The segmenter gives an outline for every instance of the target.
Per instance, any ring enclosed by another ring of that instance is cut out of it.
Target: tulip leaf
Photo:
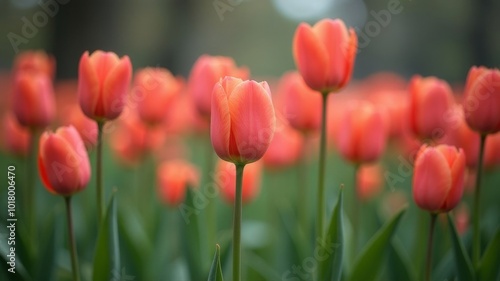
[[[223,281],[223,277],[220,259],[220,247],[217,243],[214,257],[209,274],[208,279],[208,281]]]
[[[403,245],[400,240],[396,238],[392,240],[389,255],[389,266],[390,264],[389,276],[394,280],[402,280],[415,281],[417,280],[416,275],[411,265],[410,259]]]
[[[120,262],[120,253],[118,235],[117,213],[116,208],[116,201],[113,194],[108,205],[106,215],[100,226],[96,247],[93,266],[93,273],[92,280],[97,281],[108,281],[118,279],[115,277],[119,277],[122,272]]]
[[[458,280],[466,281],[467,280],[475,280],[474,272],[473,269],[472,264],[463,244],[458,234],[450,214],[448,214],[448,220],[451,231],[452,244],[454,249],[456,266],[457,266]]]
[[[317,246],[317,247],[321,246],[321,249],[326,258],[319,255],[319,251],[314,253],[320,261],[318,274],[319,280],[340,280],[342,271],[343,241],[343,222],[342,218],[343,200],[343,189],[341,188],[339,192],[337,203],[333,210],[327,231],[322,239]]]
[[[500,229],[498,229],[494,237],[487,247],[479,266],[478,273],[478,280],[494,280],[499,275],[500,267]]]
[[[371,239],[355,262],[349,280],[355,281],[358,280],[374,280],[379,273],[382,266],[384,252],[389,249],[391,238],[394,233],[399,222],[406,209],[405,207],[398,213],[377,232]]]
[[[43,258],[40,259],[37,270],[39,280],[55,280],[55,267],[57,254],[59,249],[61,249],[62,243],[64,241],[63,237],[67,234],[67,229],[64,228],[62,222],[58,219],[64,215],[57,212],[53,212],[49,219],[49,223],[43,224],[47,226],[46,233],[44,233],[42,243],[40,243],[40,252],[43,253]]]
[[[195,191],[190,188],[186,189],[186,198],[184,203],[179,207],[181,219],[178,220],[182,235],[181,240],[182,250],[186,258],[189,273],[192,280],[199,280],[203,279],[206,273],[206,268],[203,274],[202,258],[200,240],[200,234],[201,230],[199,224],[199,220],[200,210],[197,209],[195,203]]]

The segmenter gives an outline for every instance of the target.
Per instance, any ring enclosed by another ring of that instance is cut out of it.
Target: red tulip
[[[461,203],[454,212],[455,214],[454,219],[455,217],[455,223],[457,230],[457,231],[460,235],[464,235],[467,231],[469,227],[469,216],[470,218],[468,206],[463,203]]]
[[[447,212],[455,207],[459,202],[462,196],[464,188],[465,172],[465,155],[463,150],[447,145],[439,145],[435,147],[431,147],[423,145],[417,155],[414,168],[413,185],[413,196],[416,203],[419,207],[425,210],[436,213]]]
[[[145,122],[151,124],[157,124],[163,121],[167,112],[171,110],[174,98],[179,94],[182,88],[182,82],[175,78],[167,69],[159,68],[146,68],[137,72],[134,81],[132,95],[134,95],[133,99],[137,100],[137,108],[140,118]]]
[[[411,96],[410,101],[410,127],[414,134],[424,139],[437,139],[441,138],[449,124],[446,124],[446,114],[451,108],[454,102],[451,89],[448,83],[435,77],[431,77],[423,78],[419,76],[414,76],[410,82],[409,91]]]
[[[199,184],[199,174],[197,168],[189,163],[178,160],[172,160],[161,164],[157,169],[157,177],[158,191],[161,201],[171,206],[176,206],[184,201],[186,191],[188,187],[197,187]]]
[[[488,134],[498,132],[500,131],[500,70],[496,69],[490,69],[483,67],[477,67],[473,66],[469,71],[466,83],[463,102],[463,107],[466,121],[470,128],[482,134]]]
[[[240,79],[232,77],[226,77],[216,84],[213,90],[212,99],[211,122],[211,139],[213,147],[220,158],[230,162],[244,164],[256,161],[262,157],[266,151],[273,137],[276,120],[270,90],[266,82],[258,83],[252,80],[243,81]]]
[[[78,92],[79,102],[83,112],[91,119],[104,121],[114,119],[120,115],[123,109],[125,102],[125,95],[127,94],[132,72],[132,66],[128,56],[125,56],[120,59],[116,54],[111,52],[96,51],[90,55],[86,51],[82,56],[79,63]]]
[[[54,133],[46,132],[40,137],[38,163],[40,176],[46,188],[51,192],[58,195],[69,196],[85,188],[90,179],[91,173],[89,159],[82,140],[74,127],[69,126],[67,127],[61,127]]]
[[[236,168],[234,164],[228,162],[220,161],[217,167],[218,175],[217,173],[218,180],[218,184],[222,194],[222,197],[229,203],[233,204],[235,199],[236,187]],[[261,169],[261,164],[258,162],[246,165],[243,175],[242,184],[242,203],[248,203],[258,195],[260,189]]]
[[[491,168],[496,166],[500,164],[500,133],[494,133],[496,134],[489,135],[486,140],[485,145],[484,156],[483,163],[485,168]]]
[[[347,29],[343,21],[338,19],[333,20],[329,19],[324,19],[315,24],[313,27],[305,23],[301,23],[296,30],[293,43],[293,54],[297,67],[305,82],[310,88],[317,91],[326,92],[338,91],[348,83],[351,77],[353,69],[357,47],[357,37],[353,28]]]
[[[29,130],[19,124],[15,117],[11,114],[6,114],[3,119],[3,134],[5,137],[4,141],[5,141],[4,145],[8,152],[15,154],[15,155],[24,156],[28,155],[29,147],[31,136]]]
[[[315,132],[319,130],[321,119],[321,101],[321,96],[307,86],[298,72],[291,72],[286,74],[281,78],[279,92],[283,99],[284,100],[282,113],[292,127],[303,132]]]
[[[385,148],[387,135],[387,131],[382,113],[375,108],[370,102],[360,102],[350,106],[341,120],[337,138],[338,149],[343,157],[348,160],[355,163],[364,163],[376,161],[381,155]]]
[[[53,87],[51,79],[46,74],[26,71],[17,73],[14,79],[13,96],[13,110],[20,124],[24,126],[33,128],[35,127],[42,128],[48,126],[53,120],[55,116],[55,103]]]
[[[368,201],[373,198],[381,192],[383,187],[382,172],[380,165],[362,165],[359,169],[356,176],[357,177],[356,184],[356,193],[358,197],[361,201]]]
[[[226,76],[231,76],[243,79],[247,79],[249,75],[248,69],[244,67],[240,68],[237,67],[233,59],[229,57],[217,56],[201,55],[197,60],[193,66],[189,79],[189,90],[193,98],[196,108],[201,115],[209,118],[211,110],[211,98],[214,85]]]
[[[53,57],[48,55],[43,51],[25,51],[16,56],[13,67],[14,75],[20,72],[27,72],[41,73],[47,75],[50,79],[54,79],[55,73],[56,63]]]

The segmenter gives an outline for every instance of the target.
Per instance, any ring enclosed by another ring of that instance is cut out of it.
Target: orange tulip
[[[292,128],[287,124],[282,124],[278,130],[277,128],[273,138],[268,149],[263,157],[264,164],[269,167],[276,168],[288,166],[292,165],[300,160],[302,153],[304,145],[304,140],[301,134],[297,131]]]
[[[182,89],[182,82],[175,78],[167,69],[159,68],[145,68],[138,71],[135,77],[132,95],[134,95],[133,99],[137,100],[137,108],[140,118],[145,122],[151,124],[157,124],[163,121],[167,113],[171,108],[175,97],[179,94]]]
[[[468,73],[464,94],[463,104],[463,108],[466,121],[472,130],[476,131],[482,134],[488,134],[498,132],[500,131],[500,70],[496,69],[490,69],[483,67],[477,67],[473,66]]]
[[[293,53],[296,65],[306,84],[312,89],[317,91],[326,92],[338,91],[348,83],[351,77],[353,69],[357,47],[357,37],[353,28],[347,29],[343,21],[339,19],[325,19],[318,22],[312,27],[306,23],[301,23],[295,32],[293,44]]]
[[[500,132],[488,136],[485,143],[484,157],[483,162],[485,168],[491,168],[496,166],[500,164]]]
[[[45,73],[37,72],[22,71],[17,73],[14,79],[13,96],[13,110],[20,124],[24,126],[33,128],[35,127],[42,128],[48,126],[53,120],[55,116],[55,103],[53,86],[50,78]]]
[[[256,161],[262,157],[269,146],[274,134],[276,120],[270,90],[266,82],[258,83],[252,80],[243,81],[240,79],[232,77],[226,77],[216,84],[212,96],[211,125],[211,138],[212,144],[218,156],[224,160],[238,164],[246,164]]]
[[[184,201],[186,191],[188,187],[197,187],[199,184],[199,174],[197,168],[189,163],[178,160],[173,160],[162,163],[157,169],[157,177],[158,193],[162,202],[174,207]]]
[[[381,155],[385,148],[387,136],[387,131],[385,127],[384,117],[381,112],[376,109],[370,102],[361,102],[357,104],[352,104],[347,110],[342,119],[340,125],[337,138],[337,145],[340,152],[343,157],[348,160],[355,163],[364,163],[376,161]]]
[[[89,52],[85,52],[82,56],[79,63],[78,92],[79,102],[83,112],[90,118],[98,121],[111,120],[117,118],[121,113],[125,104],[125,95],[127,94],[132,72],[132,66],[129,57],[125,56],[120,59],[116,54],[111,52],[96,51],[89,56]]]
[[[12,153],[16,155],[23,156],[27,156],[28,154],[31,137],[29,130],[19,124],[15,117],[11,114],[6,114],[3,119],[3,135],[5,136],[4,143],[7,152]]]
[[[409,91],[411,96],[410,101],[409,115],[410,119],[410,127],[414,134],[423,139],[439,139],[444,135],[445,129],[450,125],[445,122],[446,118],[446,114],[451,108],[454,102],[453,101],[452,91],[448,83],[435,77],[431,77],[423,78],[419,76],[414,76],[410,82]]]
[[[189,79],[189,91],[193,97],[196,108],[199,114],[209,119],[211,110],[211,98],[214,85],[221,79],[227,76],[231,76],[243,79],[247,79],[249,75],[248,69],[244,67],[238,68],[233,59],[229,57],[217,56],[202,55],[197,60],[193,66]]]
[[[381,192],[383,187],[382,172],[380,165],[362,165],[359,169],[357,173],[356,188],[356,193],[358,197],[361,201],[368,201],[373,198]]]
[[[415,161],[413,180],[413,196],[416,203],[420,208],[434,213],[447,212],[454,208],[459,202],[462,196],[464,188],[465,172],[465,155],[463,150],[447,145],[439,145],[435,147],[431,147],[423,145],[420,150]]]
[[[90,179],[91,173],[89,159],[82,140],[74,127],[70,126],[66,127],[61,127],[54,133],[46,132],[40,137],[39,148],[38,163],[40,176],[47,190],[55,194],[65,196],[69,196],[85,188]]]
[[[292,127],[303,132],[315,132],[319,130],[321,119],[321,96],[316,93],[307,86],[298,72],[288,72],[281,79],[279,89],[279,94],[282,95],[283,101],[282,113]]]
[[[217,174],[218,184],[223,198],[229,203],[233,204],[235,199],[236,187],[236,168],[234,164],[228,162],[220,161],[217,167],[218,175]],[[258,194],[260,190],[261,168],[261,164],[258,162],[246,165],[242,181],[242,203],[248,203],[254,199]]]

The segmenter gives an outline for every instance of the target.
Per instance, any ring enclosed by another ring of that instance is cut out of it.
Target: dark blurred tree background
[[[76,77],[78,61],[83,51],[99,49],[116,51],[119,55],[129,54],[135,68],[147,66],[160,66],[169,68],[173,73],[188,76],[191,66],[198,56],[204,53],[233,56],[239,65],[247,65],[255,76],[278,76],[287,70],[295,68],[291,51],[291,45],[294,31],[298,23],[302,21],[313,23],[324,17],[340,17],[366,37],[359,39],[363,45],[358,56],[355,69],[355,78],[361,78],[378,71],[393,71],[408,77],[416,73],[441,77],[453,83],[463,81],[471,65],[500,66],[500,35],[498,31],[500,24],[500,1],[490,0],[459,0],[453,1],[437,0],[365,0],[167,0],[115,0],[109,1],[87,0],[0,0],[0,69],[8,70],[16,53],[12,43],[13,33],[26,39],[21,43],[17,42],[19,49],[45,49],[57,58],[59,79]],[[30,39],[22,35],[26,20],[35,25],[37,32]],[[388,13],[390,5],[396,5],[399,12],[381,20],[376,15],[382,17]],[[57,4],[57,10],[52,7],[52,16],[46,10],[48,3]],[[44,12],[48,20],[44,23]]]

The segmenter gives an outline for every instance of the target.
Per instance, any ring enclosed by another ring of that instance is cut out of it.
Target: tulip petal
[[[351,79],[353,72],[355,61],[357,51],[358,43],[357,36],[355,30],[351,28],[350,30],[349,28],[349,41],[346,53],[346,57],[345,70],[344,80],[340,83],[339,88],[341,88],[345,86]]]
[[[132,74],[132,66],[130,60],[128,56],[124,56],[115,66],[108,75],[104,81],[102,93],[103,93],[103,109],[108,112],[103,112],[108,120],[114,119],[120,115],[122,111],[125,104],[125,96],[128,92],[128,89],[130,82]]]
[[[296,64],[304,80],[309,87],[315,90],[322,90],[326,87],[325,83],[328,73],[328,66],[329,60],[325,46],[321,43],[309,25],[303,23],[299,25],[294,37],[293,52]]]
[[[473,84],[468,94],[465,95],[464,106],[464,110],[467,123],[473,129],[482,133],[494,133],[500,131],[500,71],[496,70],[490,70],[492,71],[487,71],[480,75]]]
[[[229,110],[228,99],[227,95],[224,89],[220,83],[217,83],[213,90],[212,97],[211,120],[210,124],[211,128],[210,133],[212,144],[218,156],[223,159],[229,161],[229,147],[231,126],[231,122]]]
[[[358,143],[360,145],[358,148],[360,160],[364,162],[370,162],[374,161],[378,159],[382,153],[385,147],[386,139],[386,131],[383,117],[380,112],[375,111],[374,106],[367,106],[364,113],[357,118],[361,119],[359,121],[360,133]]]
[[[340,20],[335,20],[325,19],[318,22],[313,28],[313,30],[319,40],[321,40],[322,45],[327,51],[328,56],[327,59],[327,85],[340,85],[343,81],[347,74],[345,71],[346,62],[350,55],[349,51],[350,49],[349,43],[351,42],[345,24]]]
[[[90,178],[91,171],[89,158],[85,148],[85,146],[77,130],[72,126],[67,127],[63,127],[57,130],[56,134],[60,136],[69,144],[72,149],[71,155],[75,158],[71,160],[68,155],[67,161],[73,161],[74,166],[78,166],[77,172],[79,173],[79,177],[80,181],[79,186],[83,188],[86,186]]]
[[[429,148],[420,153],[415,163],[415,168],[413,182],[413,194],[416,204],[424,209],[431,211],[439,211],[446,199],[452,184],[451,173],[446,160],[440,152],[433,148]]]
[[[450,210],[456,206],[462,197],[464,188],[465,174],[465,163],[466,161],[464,151],[461,149],[459,149],[459,152],[454,151],[455,155],[454,161],[452,165],[450,166],[451,168],[452,185],[446,200],[442,208],[442,209],[447,211]]]
[[[39,145],[39,147],[38,164],[40,176],[42,182],[49,191],[54,194],[58,194],[57,193],[52,186],[47,174],[46,168],[43,159],[42,161],[42,156],[43,148],[48,137],[49,137],[49,133],[45,132],[45,134],[44,132],[40,138]]]
[[[95,70],[93,66],[90,61],[89,54],[87,51],[82,56],[80,60],[79,66],[78,89],[78,95],[79,103],[82,109],[86,116],[93,119],[95,119],[94,112],[99,100],[100,90],[100,84],[99,79]]]
[[[267,149],[273,137],[275,125],[275,114],[271,98],[266,88],[254,81],[246,81],[239,84],[232,92],[228,100],[231,119],[231,131],[238,149],[241,160],[247,163],[253,162],[261,158]]]

